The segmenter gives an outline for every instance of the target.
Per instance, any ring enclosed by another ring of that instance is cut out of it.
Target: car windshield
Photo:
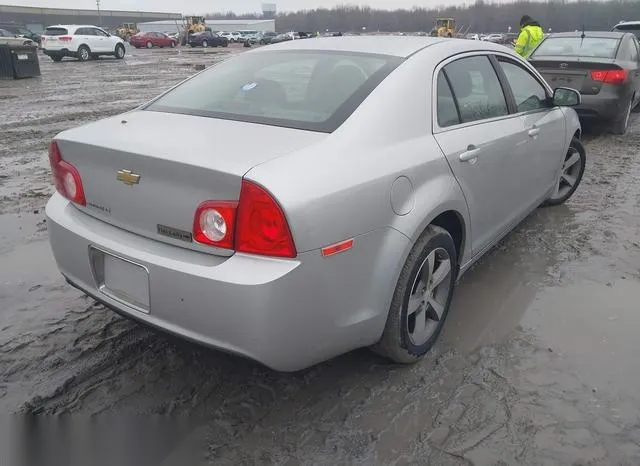
[[[332,51],[272,51],[241,55],[218,64],[189,80],[148,105],[145,110],[184,114],[227,119],[324,132],[332,132],[344,122],[380,82],[402,62],[401,58],[384,55],[336,52]]]
[[[636,23],[638,24],[622,24],[615,26],[614,30],[617,31],[631,32],[634,33],[640,40],[640,23]]]
[[[580,37],[550,37],[542,42],[542,44],[532,53],[532,58],[543,56],[591,57],[598,58],[614,58],[619,44],[619,38],[609,38],[587,37],[583,39]]]
[[[65,35],[69,32],[64,28],[50,27],[45,30],[45,35],[52,36],[58,36]]]

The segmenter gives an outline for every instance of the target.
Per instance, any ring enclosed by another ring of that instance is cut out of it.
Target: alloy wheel
[[[412,286],[407,308],[407,332],[412,344],[416,346],[424,345],[437,332],[445,312],[452,278],[451,258],[445,248],[437,248],[430,252],[421,265]]]

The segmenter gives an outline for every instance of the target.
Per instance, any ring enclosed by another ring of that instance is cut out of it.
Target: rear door
[[[497,56],[499,67],[513,97],[516,108],[516,114],[520,116],[523,126],[529,137],[524,147],[527,154],[522,161],[522,166],[526,174],[522,179],[522,189],[530,192],[529,197],[534,203],[541,199],[554,185],[563,155],[565,136],[565,117],[563,111],[558,107],[553,107],[551,103],[551,96],[547,89],[532,72],[512,58],[505,56]]]
[[[482,54],[471,54],[445,63],[437,69],[437,80],[434,98],[435,108],[434,135],[463,191],[469,208],[472,233],[471,243],[473,254],[477,254],[490,245],[513,224],[532,202],[530,189],[523,189],[523,180],[528,176],[526,159],[529,137],[524,129],[521,116],[511,114],[506,96],[489,56]]]

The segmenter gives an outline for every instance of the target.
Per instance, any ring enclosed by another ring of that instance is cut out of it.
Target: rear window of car
[[[49,27],[51,28],[46,28],[44,35],[52,36],[56,36],[67,35],[69,31],[65,28]]]
[[[272,51],[244,54],[217,64],[172,90],[146,106],[145,110],[184,114],[258,123],[321,132],[333,132],[348,118],[377,85],[402,62],[401,58],[384,55],[351,53],[331,51]]]
[[[622,24],[614,27],[613,31],[633,32],[636,36],[636,37],[640,39],[640,24]]]
[[[531,57],[550,56],[584,57],[605,58],[615,58],[620,40],[619,38],[608,38],[586,37],[583,39],[580,37],[550,37],[543,41],[539,47],[534,52]]]

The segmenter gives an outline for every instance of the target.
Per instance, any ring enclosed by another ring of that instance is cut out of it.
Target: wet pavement
[[[119,317],[65,284],[57,271],[48,246],[43,207],[51,192],[46,145],[59,130],[130,109],[194,72],[194,65],[212,63],[237,50],[232,48],[221,52],[133,51],[125,61],[66,62],[55,64],[42,57],[42,79],[0,83],[0,377],[0,412],[51,413],[171,414],[188,416],[192,425],[160,451],[165,464],[184,464],[181,454],[196,453],[203,464],[271,464],[292,466],[300,464],[567,465],[640,465],[640,339],[636,338],[640,324],[640,118],[634,114],[628,135],[615,137],[592,128],[585,136],[588,164],[583,183],[568,205],[536,211],[460,281],[442,339],[426,360],[412,367],[394,366],[363,349],[295,374],[277,374],[252,362],[199,347],[156,332]]]

